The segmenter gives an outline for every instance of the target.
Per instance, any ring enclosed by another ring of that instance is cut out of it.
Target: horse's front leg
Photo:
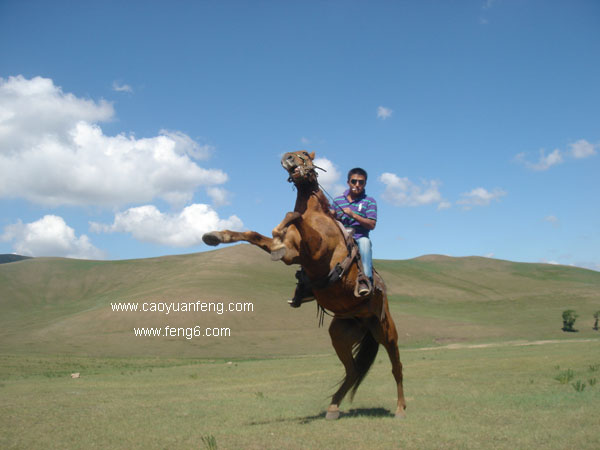
[[[202,239],[205,244],[212,246],[216,246],[222,243],[233,243],[243,241],[259,247],[272,255],[273,259],[281,259],[284,263],[289,264],[297,263],[298,253],[297,249],[291,245],[287,236],[283,243],[280,239],[272,239],[253,231],[241,232],[226,230],[214,231],[204,234]]]
[[[298,212],[288,212],[280,224],[272,230],[273,244],[271,254],[272,260],[280,260],[286,256],[286,253],[289,256],[290,243],[293,241],[287,235],[289,225],[300,218],[301,214]],[[288,238],[286,243],[286,237]]]
[[[201,237],[204,243],[210,246],[216,246],[223,243],[233,243],[243,241],[245,241],[257,246],[270,253],[273,249],[273,240],[253,231],[241,232],[226,230],[220,231],[213,231],[205,234]]]

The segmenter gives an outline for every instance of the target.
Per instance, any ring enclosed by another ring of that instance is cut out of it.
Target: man
[[[369,238],[369,232],[375,228],[377,219],[377,205],[375,200],[371,197],[366,196],[367,172],[361,168],[353,168],[348,173],[347,182],[349,189],[339,196],[335,198],[332,207],[332,211],[345,227],[353,229],[353,236],[358,246],[365,276],[371,280],[371,287],[362,280],[359,283],[359,288],[358,292],[361,297],[369,294],[372,286],[372,253],[371,242]],[[308,280],[303,270],[299,270],[296,274],[298,282],[293,299],[287,302],[293,307],[298,307],[304,302],[315,300]]]
[[[361,168],[353,168],[348,173],[347,182],[349,189],[345,191],[342,195],[335,198],[333,208],[337,217],[346,228],[351,228],[354,232],[353,236],[358,245],[359,250],[365,275],[372,281],[372,249],[371,242],[369,238],[369,232],[375,228],[377,219],[377,203],[372,197],[368,197],[365,191],[367,180],[367,172]],[[371,288],[366,284],[362,282],[359,286],[359,295],[363,296],[369,294]]]

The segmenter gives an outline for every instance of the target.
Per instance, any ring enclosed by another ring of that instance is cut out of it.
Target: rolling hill
[[[31,257],[14,254],[0,254],[0,264],[8,263],[13,262],[20,261],[24,259],[28,259]]]
[[[295,268],[272,262],[266,253],[249,245],[237,245],[203,253],[124,261],[89,261],[58,258],[35,258],[0,265],[0,352],[7,353],[82,355],[87,356],[164,356],[219,358],[247,358],[324,353],[332,352],[326,327],[318,328],[315,304],[308,304],[297,310],[290,309],[286,301],[293,294]],[[410,260],[375,260],[375,266],[387,282],[391,309],[399,330],[401,347],[442,344],[453,342],[486,342],[500,340],[573,338],[575,334],[561,332],[561,311],[574,308],[580,316],[576,325],[578,338],[597,338],[600,334],[592,329],[592,314],[600,309],[600,273],[578,268],[550,265],[517,263],[477,257],[456,258],[430,255]],[[252,312],[133,312],[113,311],[110,303],[155,303],[253,303]],[[211,337],[161,336],[135,336],[134,327],[229,329],[230,336]]]

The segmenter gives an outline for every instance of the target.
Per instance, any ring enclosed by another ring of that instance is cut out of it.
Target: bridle
[[[302,161],[302,165],[297,165],[295,169],[300,168],[300,174],[304,179],[307,174],[308,181],[312,181],[311,179],[317,180],[318,174],[315,169],[319,169],[325,172],[326,170],[319,167],[313,164],[309,168],[307,162],[312,160],[310,158],[302,153],[295,153],[293,154]],[[295,184],[293,177],[293,173],[288,177],[287,181]]]

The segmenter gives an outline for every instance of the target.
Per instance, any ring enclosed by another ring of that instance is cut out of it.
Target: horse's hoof
[[[271,254],[271,260],[273,261],[277,261],[281,260],[284,256],[286,252],[286,247],[284,246],[282,247],[272,251]]]
[[[211,246],[216,246],[223,242],[221,236],[220,238],[220,233],[216,232],[208,232],[210,233],[205,233],[202,237],[203,242],[208,245]]]
[[[404,410],[405,409],[401,409],[397,410],[394,417],[396,418],[394,419],[404,419],[406,418],[406,414]]]
[[[335,420],[339,418],[340,414],[339,408],[336,406],[330,406],[327,411],[326,416],[326,420]]]

